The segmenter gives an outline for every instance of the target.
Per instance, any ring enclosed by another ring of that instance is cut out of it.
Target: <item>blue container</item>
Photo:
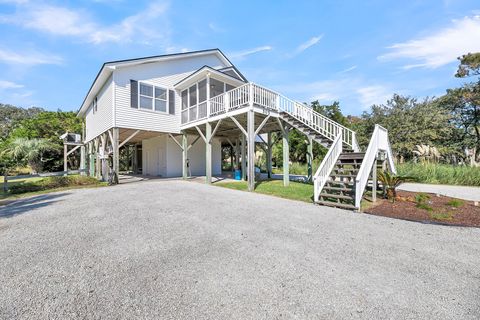
[[[234,179],[237,180],[241,180],[242,176],[241,170],[240,169],[236,169],[234,172]]]

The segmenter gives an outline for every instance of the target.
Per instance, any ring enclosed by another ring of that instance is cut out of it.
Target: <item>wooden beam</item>
[[[229,138],[226,138],[227,142],[233,147],[234,147],[234,145]]]
[[[168,134],[171,139],[179,146],[182,151],[184,150],[184,146],[183,148],[182,144],[179,143],[171,133]]]
[[[134,137],[140,132],[140,130],[136,130],[136,131],[126,138],[123,142],[119,144],[119,148],[120,148],[124,145]]]
[[[211,123],[207,122],[206,125],[206,134],[205,138],[206,146],[206,182],[207,184],[211,184],[212,180],[212,146],[211,142],[212,134],[212,128]]]
[[[113,151],[113,179],[112,179],[114,184],[118,184],[119,181],[118,178],[119,173],[120,169],[119,167],[120,163],[119,158],[120,160],[119,147],[119,128],[114,128],[112,129],[113,133],[112,147]]]
[[[281,118],[276,118],[276,120],[281,130],[283,136],[284,135],[286,134],[286,130],[283,125],[280,119]]]
[[[248,137],[247,131],[243,128],[243,126],[239,123],[237,119],[232,116],[230,116],[230,118],[236,125],[241,131],[245,136],[246,137]]]
[[[187,150],[188,150],[202,137],[198,136],[197,136],[195,140],[188,146]]]
[[[204,141],[206,144],[207,142],[207,140],[205,136],[202,132],[198,126],[195,126],[196,129],[201,137]]]
[[[248,191],[254,191],[255,187],[255,141],[254,118],[254,113],[253,109],[248,111],[247,112],[247,128],[248,133],[247,152],[248,162],[247,167],[248,173],[247,177],[248,185]]]
[[[271,132],[268,132],[267,135],[267,152],[266,157],[267,171],[267,175],[269,179],[272,177],[272,145],[273,147],[272,141]]]
[[[288,132],[287,130],[283,130],[283,183],[285,187],[289,186],[289,139]]]
[[[246,136],[242,134],[241,137],[241,166],[242,176],[242,180],[246,180],[246,175],[247,177],[246,170],[246,157],[245,153],[246,149]]]
[[[114,139],[112,135],[111,130],[106,131],[108,132],[108,136],[112,145],[113,145],[114,141],[113,143]]]
[[[211,142],[211,138],[212,140],[215,135],[221,124],[222,120],[221,118],[217,123],[211,135],[209,142]]]
[[[259,134],[260,131],[268,121],[269,120],[271,116],[269,114],[261,123],[257,129],[255,131],[255,136]]]
[[[259,139],[265,144],[267,144],[267,142],[265,142],[265,140],[261,137],[262,136],[257,134],[256,137],[257,135]]]
[[[67,157],[79,148],[82,146],[79,145],[77,146],[76,146],[72,149],[66,153],[66,155]],[[68,171],[66,170],[65,170],[63,171]]]
[[[182,175],[183,179],[187,179],[188,177],[188,148],[189,150],[188,141],[188,135],[184,132],[183,131],[182,138]]]

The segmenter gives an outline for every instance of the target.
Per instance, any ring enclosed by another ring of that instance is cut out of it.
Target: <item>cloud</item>
[[[267,46],[262,46],[251,49],[249,49],[233,53],[232,52],[229,56],[233,59],[239,60],[243,59],[248,56],[254,54],[265,51],[269,51],[273,49],[271,46],[265,45]]]
[[[15,83],[10,81],[4,80],[0,80],[0,90],[11,89],[16,89],[23,88],[24,86],[20,84]]]
[[[326,80],[307,83],[299,83],[281,86],[276,88],[278,91],[286,93],[290,97],[296,100],[307,101],[311,101],[318,100],[322,103],[331,103],[334,101],[340,101],[341,105],[349,112],[353,113],[367,109],[373,104],[378,104],[385,103],[394,94],[389,85],[381,85],[361,78],[339,77],[338,78]]]
[[[354,66],[352,66],[339,72],[338,73],[338,74],[342,74],[350,72],[358,68],[357,67],[355,64]]]
[[[164,2],[156,1],[150,3],[148,7],[134,15],[128,16],[119,22],[111,25],[103,25],[95,21],[89,12],[83,9],[73,9],[59,6],[43,4],[32,4],[28,3],[19,7],[15,13],[11,15],[0,15],[0,23],[5,23],[19,25],[24,28],[38,31],[56,36],[67,36],[77,38],[83,41],[96,44],[111,42],[115,43],[138,42],[148,43],[151,41],[168,37],[169,29],[164,16],[168,8],[168,4]]]
[[[373,85],[369,86],[361,87],[356,90],[359,96],[359,100],[361,104],[365,109],[375,104],[379,104],[384,103],[391,98],[393,94],[391,90],[381,85]]]
[[[403,66],[404,69],[408,69],[421,67],[426,68],[437,68],[446,65],[455,61],[457,57],[469,52],[476,52],[480,51],[480,16],[477,15],[472,17],[466,17],[460,20],[453,20],[451,26],[444,28],[426,36],[400,43],[395,44],[388,48],[390,52],[377,58],[382,61],[388,61],[398,59],[405,59],[415,61]]]
[[[307,41],[298,46],[295,51],[295,54],[299,54],[302,52],[315,45],[323,38],[323,34],[315,37],[310,38],[308,41]]]
[[[32,51],[27,51],[19,53],[13,51],[0,48],[0,63],[10,64],[14,65],[25,65],[29,66],[47,64],[54,64],[58,65],[63,63],[63,59],[61,57],[50,54],[43,53]]]
[[[226,30],[216,25],[215,23],[211,22],[208,25],[209,29],[213,31],[214,32],[218,33],[222,33],[226,32]]]

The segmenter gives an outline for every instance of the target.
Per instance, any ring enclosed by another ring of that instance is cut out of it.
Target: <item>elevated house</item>
[[[355,132],[314,111],[310,107],[290,99],[272,90],[249,82],[219,49],[207,50],[108,62],[103,65],[86,96],[77,114],[85,120],[85,131],[83,135],[84,165],[88,167],[90,175],[105,179],[109,172],[118,173],[120,152],[125,152],[132,160],[133,172],[144,175],[170,177],[205,176],[207,184],[212,182],[212,175],[221,175],[221,143],[231,145],[235,151],[235,161],[242,170],[243,178],[248,181],[249,190],[254,190],[255,144],[259,139],[267,155],[267,165],[270,176],[272,164],[272,132],[279,132],[284,145],[284,186],[289,184],[289,131],[294,128],[305,134],[311,143],[319,143],[328,148],[328,153],[313,177],[315,203],[350,208],[359,208],[361,199],[369,180],[375,175],[377,165],[381,160],[390,170],[395,171],[387,131],[380,126],[376,126],[368,148],[361,153]]]

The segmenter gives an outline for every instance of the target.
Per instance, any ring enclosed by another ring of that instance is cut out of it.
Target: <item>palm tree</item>
[[[27,164],[32,169],[32,173],[35,174],[41,170],[43,164],[43,160],[42,155],[47,151],[54,149],[53,144],[46,139],[37,139],[15,138],[7,146],[3,153],[8,157],[9,157],[18,165]]]
[[[411,181],[415,181],[415,178],[406,176],[402,176],[396,175],[387,171],[378,171],[377,176],[379,181],[382,183],[384,196],[388,199],[392,200],[394,203],[397,195],[396,189],[399,185],[405,182]]]

